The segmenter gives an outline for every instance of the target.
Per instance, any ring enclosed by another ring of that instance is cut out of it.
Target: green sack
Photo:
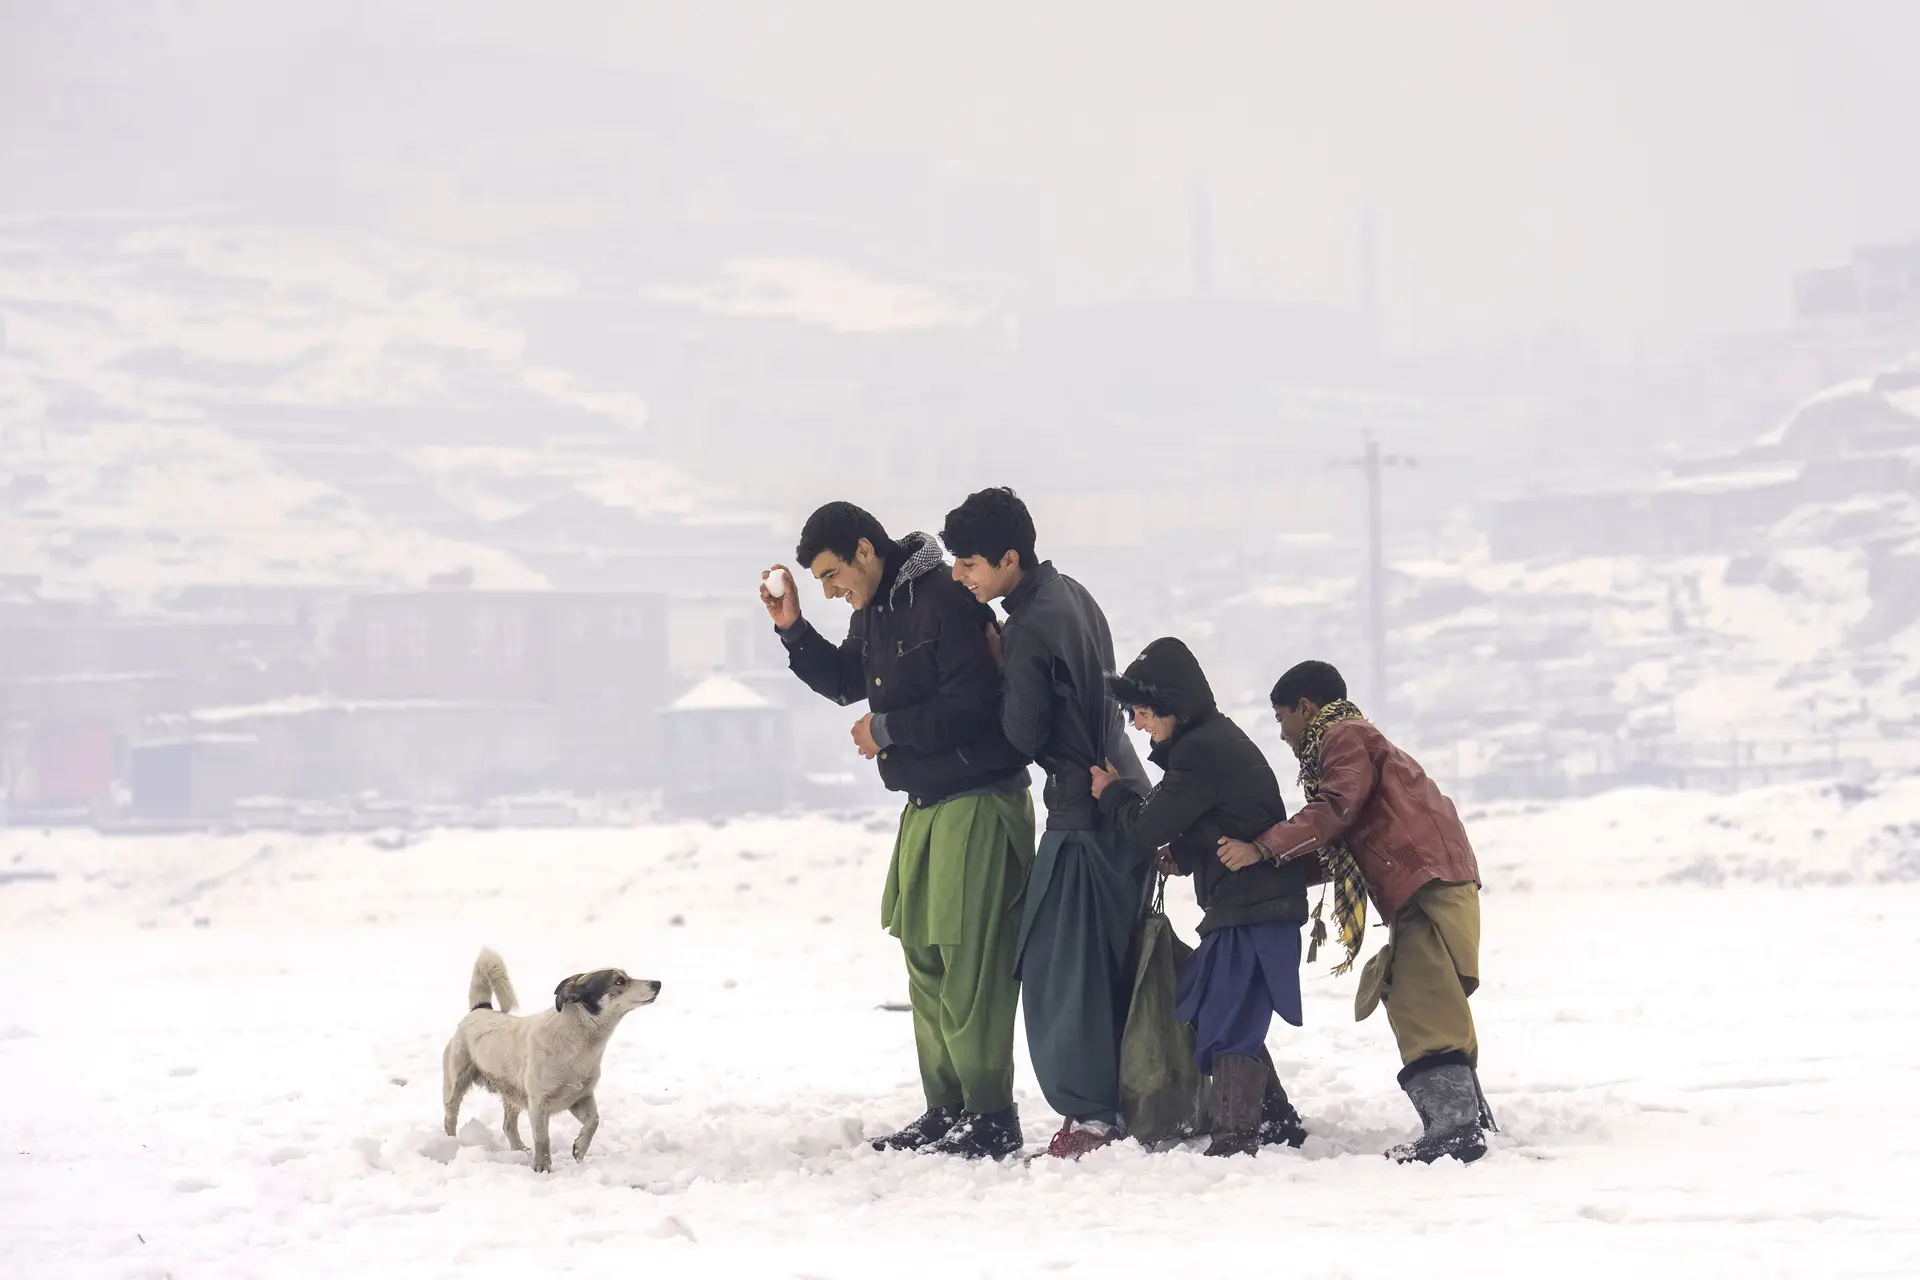
[[[1210,1125],[1207,1083],[1195,1064],[1195,1034],[1192,1025],[1175,1021],[1179,967],[1193,952],[1177,935],[1163,910],[1164,875],[1155,887],[1153,902],[1141,925],[1131,1003],[1121,1042],[1120,1085],[1122,1115],[1129,1135],[1146,1146],[1206,1133]]]

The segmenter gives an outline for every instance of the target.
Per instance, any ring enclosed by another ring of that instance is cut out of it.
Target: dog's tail
[[[511,1013],[517,1008],[518,1001],[502,958],[492,948],[483,948],[476,959],[469,985],[468,1006],[471,1011],[495,1002],[500,1012]]]

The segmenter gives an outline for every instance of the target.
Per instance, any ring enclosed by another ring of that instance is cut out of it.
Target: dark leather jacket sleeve
[[[1331,727],[1322,741],[1322,779],[1318,795],[1287,821],[1268,829],[1258,839],[1280,862],[1309,855],[1349,832],[1378,783],[1377,772],[1360,733],[1342,733],[1338,725]]]
[[[848,636],[838,647],[832,646],[803,615],[787,632],[778,633],[788,653],[790,669],[815,692],[843,706],[866,699],[863,662],[864,645],[857,621],[850,627]]]
[[[1055,701],[1049,654],[1026,627],[1008,628],[1003,638],[1005,665],[1001,714],[1001,729],[1009,743],[1026,755],[1047,764],[1043,754],[1054,721]]]

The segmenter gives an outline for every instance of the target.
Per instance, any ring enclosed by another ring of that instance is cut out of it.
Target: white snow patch
[[[877,279],[843,263],[797,258],[751,258],[728,263],[719,282],[697,287],[660,288],[651,292],[660,300],[686,302],[720,314],[790,319],[841,331],[868,332],[966,325],[981,319],[986,312],[931,290]]]
[[[1862,377],[1839,382],[1808,397],[1771,429],[1760,436],[1755,443],[1761,446],[1775,446],[1784,442],[1793,425],[1805,410],[1820,403],[1873,393],[1873,377]]]
[[[1799,465],[1759,467],[1684,476],[1666,476],[1653,487],[1660,492],[1705,494],[1731,492],[1797,482],[1803,471]]]
[[[1244,604],[1276,609],[1305,608],[1330,604],[1345,598],[1353,592],[1352,583],[1343,579],[1328,579],[1308,580],[1289,579],[1257,585],[1241,593],[1226,603],[1228,607]]]

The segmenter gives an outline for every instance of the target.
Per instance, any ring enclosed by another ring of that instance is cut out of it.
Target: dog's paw
[[[577,1161],[581,1161],[587,1153],[589,1145],[586,1139],[578,1137],[572,1146],[572,1156]]]
[[[534,1173],[545,1173],[551,1171],[551,1160],[549,1155],[537,1152],[533,1159],[532,1166]]]
[[[456,1136],[457,1126],[456,1120],[452,1118],[447,1118],[444,1124],[445,1134],[450,1137]]]

